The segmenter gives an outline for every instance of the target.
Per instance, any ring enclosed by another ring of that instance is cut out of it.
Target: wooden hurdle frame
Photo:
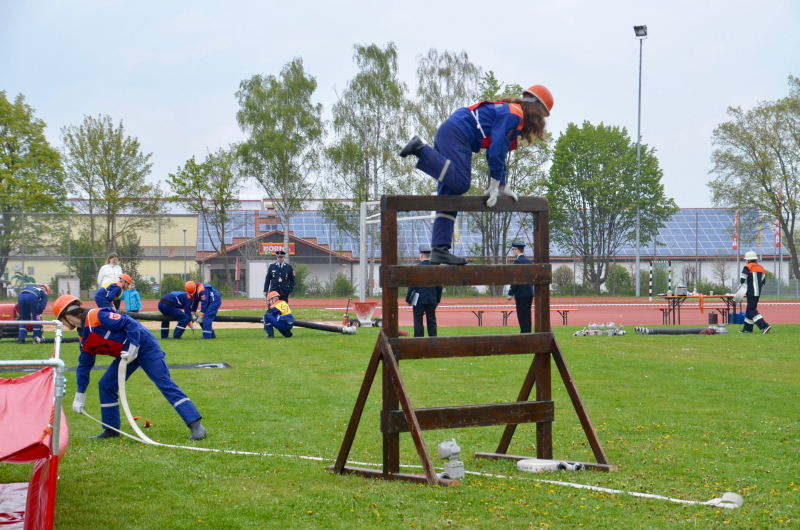
[[[381,198],[381,240],[383,325],[365,373],[364,379],[335,464],[326,468],[331,471],[389,480],[402,480],[444,486],[458,485],[460,481],[438,478],[421,432],[430,430],[499,425],[507,425],[495,453],[475,453],[476,458],[521,460],[529,457],[509,455],[507,451],[518,424],[536,423],[536,458],[552,459],[552,423],[554,419],[554,406],[551,397],[551,357],[555,363],[594,454],[597,463],[583,463],[588,468],[609,471],[618,469],[607,458],[550,325],[550,300],[551,266],[549,262],[549,204],[545,197],[522,197],[515,203],[508,197],[501,197],[492,209],[486,206],[484,197],[452,196],[388,196]],[[430,267],[398,266],[397,225],[398,211],[523,212],[534,215],[534,263],[523,265],[494,265],[440,266],[433,275]],[[489,283],[494,285],[534,284],[534,333],[453,337],[398,338],[398,288],[404,286],[476,285]],[[527,354],[534,356],[516,402],[414,409],[400,372],[399,360]],[[372,384],[382,363],[382,397],[381,428],[383,439],[383,470],[347,466],[347,461]],[[399,437],[401,432],[410,432],[424,470],[424,476],[400,472]],[[535,384],[536,401],[527,401]]]

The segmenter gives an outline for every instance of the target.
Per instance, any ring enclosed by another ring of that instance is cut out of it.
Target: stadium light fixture
[[[646,38],[647,36],[647,27],[646,25],[642,25],[640,26],[634,26],[634,28],[635,34],[637,38]]]

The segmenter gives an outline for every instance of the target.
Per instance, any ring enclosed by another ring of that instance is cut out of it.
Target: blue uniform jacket
[[[187,314],[191,318],[193,299],[189,297],[185,291],[174,291],[165,295],[160,299],[159,303],[166,303],[167,305],[171,305]]]
[[[39,287],[27,287],[21,291],[19,296],[21,297],[23,293],[30,293],[36,296],[38,304],[37,309],[38,309],[37,314],[42,314],[46,308],[48,301],[48,297],[47,292],[43,289]]]
[[[102,287],[96,291],[94,299],[98,307],[104,307],[102,308],[113,307],[114,301],[121,298],[123,293],[121,282],[115,282]]]
[[[413,297],[414,293],[419,293],[419,297],[417,301],[417,305],[427,305],[432,304],[437,305],[440,303],[442,294],[442,287],[409,287],[406,298],[406,303],[411,305],[413,301]],[[423,266],[430,265],[430,260],[422,260],[416,266]]]
[[[289,263],[284,262],[282,265],[274,263],[269,266],[265,280],[264,288],[264,292],[275,291],[284,296],[292,293],[295,283],[295,274],[292,267]]]
[[[266,313],[273,315],[277,321],[292,325],[294,322],[294,317],[290,310],[285,302],[279,301],[276,305],[268,309]],[[281,306],[285,308],[284,311],[281,310]],[[283,312],[288,311],[288,313]]]
[[[194,295],[191,307],[191,312],[196,312],[199,306],[201,313],[206,313],[210,305],[215,301],[221,301],[221,294],[213,288],[210,284],[204,284],[197,283],[197,290]]]
[[[465,135],[471,147],[473,153],[479,152],[485,135],[491,139],[491,145],[486,151],[486,157],[490,171],[491,178],[504,184],[506,175],[506,158],[511,146],[511,142],[518,137],[520,132],[517,128],[522,120],[519,116],[511,112],[508,104],[492,103],[481,104],[474,112],[479,116],[477,121],[472,111],[465,107],[458,109],[447,120],[454,122]],[[477,128],[479,119],[481,129]]]
[[[533,285],[511,285],[508,294],[510,296],[514,296],[515,300],[517,300],[534,296]],[[531,264],[532,262],[523,253],[513,262],[516,264]]]
[[[80,335],[80,352],[77,370],[77,392],[85,393],[90,380],[90,372],[95,363],[96,355],[108,355],[115,358],[130,345],[139,347],[143,341],[152,336],[148,330],[135,320],[128,316],[117,313],[108,308],[97,308],[85,312],[83,316],[83,325]]]

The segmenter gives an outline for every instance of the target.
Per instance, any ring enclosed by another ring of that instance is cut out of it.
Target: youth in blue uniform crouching
[[[515,300],[517,317],[520,327],[520,333],[531,333],[532,329],[532,305],[534,294],[533,285],[511,285],[508,294],[508,301]],[[512,243],[512,251],[515,257],[515,264],[530,264],[533,262],[524,255],[525,244],[520,243]]]
[[[191,312],[197,314],[196,322],[202,326],[203,334],[203,339],[215,339],[216,336],[212,326],[217,313],[221,305],[221,294],[209,284],[188,281],[185,285],[186,292],[192,299]]]
[[[127,361],[126,381],[140,366],[190,429],[190,440],[201,440],[206,436],[206,430],[201,423],[201,416],[192,402],[172,379],[165,361],[165,354],[154,336],[138,322],[127,315],[118,314],[109,308],[95,308],[84,312],[80,300],[70,295],[62,295],[54,305],[54,314],[68,330],[78,329],[80,341],[80,352],[76,376],[77,388],[72,409],[79,414],[84,412],[87,388],[90,381],[90,374],[98,355],[108,355],[115,358],[99,381],[99,393],[102,422],[111,428],[119,429],[121,425],[119,406],[118,369],[122,358]],[[115,431],[107,427],[103,432],[92,438],[108,438],[121,436]]]
[[[22,290],[18,297],[18,303],[21,320],[28,321],[34,320],[41,321],[41,315],[45,310],[50,292],[50,287],[46,285],[41,285],[37,287],[27,287]],[[27,334],[27,325],[20,325],[18,335],[18,341],[24,344]],[[35,324],[32,328],[34,338],[42,338],[42,327]]]
[[[516,149],[518,139],[522,139],[523,145],[530,145],[537,139],[544,141],[545,120],[553,106],[553,97],[548,89],[540,85],[536,85],[523,92],[522,98],[502,98],[497,101],[484,101],[457,110],[437,129],[433,147],[428,146],[419,136],[414,136],[400,153],[401,158],[415,154],[419,159],[416,167],[438,181],[438,195],[462,195],[468,191],[471,185],[471,164],[472,154],[486,148],[486,156],[490,171],[490,184],[483,194],[489,197],[486,204],[493,208],[499,195],[506,195],[517,201],[517,195],[506,187],[506,159],[509,151]],[[432,264],[466,265],[466,259],[454,256],[449,250],[452,243],[457,212],[437,212],[433,226],[431,244],[433,248],[430,260]]]
[[[184,332],[187,326],[192,327],[193,325],[191,315],[192,300],[185,291],[174,291],[162,297],[158,304],[159,311],[164,315],[175,318],[177,322],[173,335],[173,339],[181,339]],[[162,321],[161,326],[161,338],[165,339],[169,338],[170,321]]]
[[[274,329],[277,329],[283,336],[288,338],[293,335],[292,330],[294,322],[294,318],[288,303],[280,299],[280,295],[277,291],[273,291],[268,294],[268,309],[264,316],[264,328],[267,333],[267,338],[274,338]]]

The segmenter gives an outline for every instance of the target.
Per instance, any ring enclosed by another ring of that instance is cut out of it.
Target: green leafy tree
[[[244,216],[231,214],[240,207],[239,196],[246,177],[239,171],[234,150],[221,150],[216,153],[209,153],[204,162],[198,164],[192,156],[183,167],[179,167],[176,173],[168,175],[167,182],[173,195],[172,201],[181,204],[190,211],[198,215],[201,223],[200,230],[205,230],[213,249],[223,261],[229,292],[233,292],[233,278],[231,274],[227,251],[228,246],[225,242],[227,235],[241,228],[246,221]],[[212,227],[219,238],[212,237]]]
[[[148,184],[145,179],[151,172],[151,154],[144,154],[137,138],[126,135],[122,121],[115,127],[111,116],[85,117],[80,126],[71,125],[62,128],[63,153],[67,172],[67,180],[71,192],[86,200],[79,203],[78,209],[88,217],[82,229],[93,243],[99,239],[103,242],[104,251],[98,253],[92,244],[92,260],[97,271],[105,262],[103,253],[118,252],[117,246],[127,235],[142,231],[155,231],[158,226],[158,216],[166,213],[159,184]]]
[[[352,215],[353,207],[358,210],[363,201],[377,200],[384,191],[396,184],[397,179],[409,171],[397,160],[397,147],[406,137],[406,85],[399,79],[397,47],[391,41],[384,49],[376,45],[354,45],[354,59],[360,71],[349,81],[332,109],[335,140],[325,152],[331,169],[325,196],[352,199],[349,204],[336,201],[325,201],[325,216],[359,242],[357,215]],[[372,224],[368,255],[359,258],[369,260],[367,284],[367,293],[371,296],[374,279],[374,265],[377,240],[377,227]]]
[[[171,292],[176,291],[185,291],[185,283],[181,276],[175,275],[164,276],[161,283],[160,290],[161,297]]]
[[[62,256],[62,264],[71,266],[74,276],[79,278],[80,288],[87,291],[96,281],[98,270],[92,257],[91,256],[102,254],[105,249],[105,244],[101,241],[92,241],[88,234],[81,234],[77,239],[68,240],[69,234],[66,235],[59,244],[59,255]],[[71,252],[71,260],[68,254]]]
[[[547,195],[550,202],[551,234],[552,240],[566,251],[582,257],[583,277],[590,283],[597,295],[608,276],[610,260],[624,243],[634,243],[637,200],[641,210],[641,244],[646,245],[657,231],[678,209],[673,199],[665,197],[662,181],[663,174],[653,150],[642,144],[641,163],[641,176],[637,182],[637,167],[636,144],[632,142],[624,128],[602,125],[594,126],[587,121],[580,127],[570,122],[557,141],[547,183]]]
[[[800,213],[800,78],[789,76],[790,95],[775,102],[763,102],[751,110],[729,107],[727,113],[730,120],[716,127],[712,136],[714,148],[712,159],[714,166],[710,172],[717,176],[708,184],[714,206],[740,209],[739,234],[757,233],[755,228],[760,217],[771,220],[777,218],[784,234],[782,241],[791,254],[791,265],[794,277],[799,277],[797,224]]]
[[[0,91],[0,269],[5,271],[11,252],[22,246],[23,226],[22,213],[36,213],[65,211],[64,203],[67,194],[60,154],[47,143],[44,133],[45,122],[35,117],[33,108],[25,103],[24,95],[18,95],[13,103],[8,100],[5,91]],[[25,220],[25,253],[31,253],[48,241],[53,232],[51,226],[34,222],[29,216]]]
[[[240,89],[236,94],[240,107],[237,116],[238,125],[249,138],[238,146],[238,152],[243,172],[258,182],[272,201],[275,208],[281,215],[284,225],[284,246],[288,258],[291,216],[302,208],[303,202],[311,196],[313,189],[313,177],[319,170],[325,128],[322,118],[322,105],[312,103],[312,96],[317,87],[317,80],[305,72],[301,57],[285,65],[278,77],[257,75],[240,83]]]

